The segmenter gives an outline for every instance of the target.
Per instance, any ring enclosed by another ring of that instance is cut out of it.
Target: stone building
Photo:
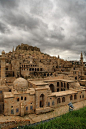
[[[17,47],[17,53],[13,48],[13,52],[10,52],[6,54],[4,53],[6,52],[2,51],[2,55],[0,57],[1,63],[0,61],[0,66],[1,70],[0,71],[1,75],[0,84],[0,114],[9,115],[18,115],[23,116],[26,114],[35,113],[37,114],[51,111],[58,107],[63,105],[67,105],[70,101],[73,103],[86,99],[86,77],[85,73],[86,71],[85,67],[83,63],[83,56],[81,52],[80,62],[69,62],[62,60],[61,61],[58,55],[58,58],[53,57],[53,58],[49,57],[49,55],[46,55],[42,54],[41,56],[39,49],[31,47],[32,51],[34,48],[35,50],[30,52],[30,50],[29,51],[30,54],[40,54],[40,59],[39,57],[35,58],[37,57],[32,58],[28,53],[25,57],[25,55],[28,52],[24,50],[21,50],[26,53],[24,54],[20,52],[20,48],[26,49],[30,48],[26,47],[28,45],[23,46],[23,43],[19,48],[19,50]],[[31,77],[35,76],[34,77],[36,78],[26,78],[30,76]],[[44,78],[40,78],[41,76],[46,77]]]

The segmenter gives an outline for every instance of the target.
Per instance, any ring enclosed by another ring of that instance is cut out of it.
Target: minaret
[[[81,77],[83,74],[83,56],[81,51],[80,63],[81,67]]]
[[[13,48],[12,52],[14,52],[14,45]]]
[[[5,51],[3,49],[2,53],[1,62],[1,79],[4,79],[5,77],[5,58],[6,60],[5,55]]]
[[[82,67],[83,65],[83,56],[81,51],[80,63]]]
[[[59,67],[60,63],[60,59],[58,54],[58,69]]]
[[[12,55],[14,59],[14,48],[13,46]]]

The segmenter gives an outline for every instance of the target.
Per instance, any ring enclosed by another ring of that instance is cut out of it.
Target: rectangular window
[[[2,92],[3,91],[0,91],[0,95]]]
[[[52,105],[54,105],[54,101],[52,101]]]
[[[26,107],[26,110],[28,110],[28,107]]]
[[[16,113],[20,112],[19,111],[18,107],[16,110]]]
[[[30,106],[30,110],[33,110],[33,106]]]
[[[21,95],[21,100],[23,100],[23,97]]]
[[[14,109],[11,109],[11,114],[14,114]]]
[[[50,106],[50,102],[48,102],[48,106]]]

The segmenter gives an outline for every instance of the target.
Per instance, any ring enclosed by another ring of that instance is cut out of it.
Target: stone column
[[[5,74],[5,53],[6,52],[2,51],[1,64],[1,79],[4,79],[6,75]]]

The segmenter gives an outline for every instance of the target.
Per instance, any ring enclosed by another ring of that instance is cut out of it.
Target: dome
[[[18,91],[26,91],[28,88],[28,81],[26,79],[19,77],[21,78],[17,78],[13,83],[13,89],[17,90]]]
[[[80,89],[80,85],[79,82],[73,82],[75,83],[71,83],[70,87],[74,89]]]

